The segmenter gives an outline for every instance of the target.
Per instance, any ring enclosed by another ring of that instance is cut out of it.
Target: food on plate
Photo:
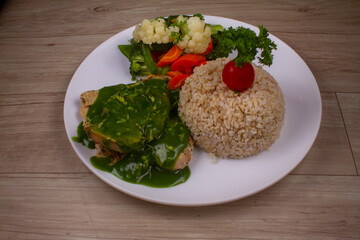
[[[242,158],[257,154],[269,148],[279,136],[284,119],[285,105],[281,90],[273,77],[259,66],[251,62],[257,59],[260,64],[271,66],[273,58],[272,52],[277,46],[270,39],[267,29],[260,25],[258,34],[248,28],[240,27],[227,29],[220,25],[207,24],[201,14],[190,15],[172,15],[168,17],[159,17],[152,20],[145,19],[133,30],[133,38],[125,45],[118,45],[119,50],[129,61],[129,70],[133,83],[105,87],[99,90],[87,91],[82,94],[80,112],[82,123],[78,128],[78,136],[74,140],[97,150],[96,155],[89,160],[98,169],[109,172],[126,181],[154,187],[169,187],[185,182],[191,174],[188,164],[192,157],[194,142],[213,157],[218,156],[228,158]],[[238,54],[232,59],[228,58],[235,50]]]
[[[242,158],[257,154],[262,151],[267,150],[279,136],[284,120],[285,105],[283,95],[279,86],[272,76],[261,67],[253,64],[255,75],[254,83],[250,88],[245,91],[240,93],[232,90],[227,87],[222,80],[222,72],[224,68],[231,60],[228,58],[220,58],[213,61],[208,61],[205,65],[195,68],[194,72],[190,77],[186,79],[185,83],[181,89],[178,109],[180,118],[184,121],[189,128],[196,144],[205,151],[212,153],[219,157],[230,158]]]
[[[149,78],[145,80],[130,84],[122,84],[105,87],[99,90],[85,92],[80,96],[82,103],[80,110],[80,114],[83,120],[83,128],[86,133],[94,142],[97,149],[97,156],[91,159],[93,165],[103,170],[108,169],[124,180],[158,187],[171,186],[186,180],[189,174],[189,168],[185,169],[192,157],[193,147],[193,142],[190,136],[190,132],[184,123],[178,118],[176,106],[178,93],[170,91],[167,87],[167,83],[164,79]],[[159,178],[164,174],[168,176],[173,174],[172,181],[166,180],[157,184],[155,175]]]
[[[250,29],[242,27],[233,28],[233,27],[226,29],[220,25],[214,25],[205,23],[204,17],[200,14],[196,14],[192,16],[176,15],[172,15],[168,17],[159,17],[152,20],[144,19],[140,25],[137,25],[133,33],[133,37],[130,41],[130,45],[118,45],[119,49],[130,60],[130,73],[133,80],[144,75],[152,74],[169,75],[174,78],[169,84],[170,89],[181,88],[186,78],[192,74],[195,67],[205,63],[206,61],[229,56],[233,51],[237,51],[237,56],[224,67],[223,74],[223,81],[230,89],[241,92],[249,88],[254,83],[254,69],[250,63],[257,57],[258,61],[262,64],[270,66],[272,63],[272,50],[276,48],[276,44],[268,38],[269,34],[266,28],[259,26],[259,31],[258,35]],[[171,76],[171,72],[178,72],[182,73],[181,78],[178,74]],[[258,50],[261,50],[258,56]]]
[[[273,58],[272,50],[276,48],[276,44],[269,39],[267,29],[262,26],[259,26],[259,33],[258,35],[253,31],[247,28],[239,27],[235,29],[231,27],[217,32],[212,36],[213,40],[213,49],[206,58],[213,60],[223,57],[228,57],[230,53],[235,50],[237,51],[237,56],[226,64],[222,72],[223,82],[231,89],[240,92],[247,90],[254,82],[254,70],[251,63],[256,57],[258,53],[258,49],[261,49],[261,53],[257,58],[261,64],[271,66]]]
[[[198,61],[200,56],[202,62],[206,60],[206,55],[212,51],[213,41],[211,36],[217,32],[225,29],[219,25],[213,25],[205,23],[204,18],[201,14],[195,14],[191,16],[183,15],[174,15],[167,17],[159,17],[152,20],[143,20],[141,24],[136,27],[133,33],[133,38],[129,40],[130,44],[124,45],[118,45],[119,50],[129,59],[130,65],[129,69],[133,80],[140,78],[149,74],[166,75],[173,63],[178,64],[177,59],[186,54],[191,54],[190,58],[192,64],[188,64],[186,69],[183,69],[182,73],[190,75],[194,67],[197,67],[193,64]]]

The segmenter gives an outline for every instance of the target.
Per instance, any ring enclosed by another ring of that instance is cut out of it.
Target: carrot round
[[[169,65],[175,61],[181,56],[182,52],[182,50],[176,45],[174,45],[168,52],[164,54],[158,62],[157,65],[159,67],[164,67]]]

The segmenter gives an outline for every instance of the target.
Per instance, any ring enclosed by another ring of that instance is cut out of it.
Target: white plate
[[[70,137],[75,136],[77,127],[81,119],[79,113],[80,102],[79,95],[88,90],[100,89],[105,86],[131,82],[129,72],[129,62],[118,49],[117,44],[127,44],[135,27],[131,27],[115,35],[96,48],[81,64],[75,73],[68,87],[64,104],[64,118],[66,130],[70,142],[76,153],[87,167],[97,176],[105,182],[117,189],[132,196],[149,201],[168,205],[191,206],[210,205],[223,203],[246,197],[265,189],[280,180],[293,170],[303,159],[311,147],[317,135],[321,119],[321,100],[319,90],[315,79],[309,68],[293,49],[279,39],[272,35],[269,36],[277,45],[278,50],[274,52],[274,64],[269,68],[265,68],[278,82],[283,92],[286,106],[285,120],[280,137],[269,150],[261,153],[259,155],[240,160],[220,159],[214,164],[205,152],[195,148],[193,159],[190,163],[191,175],[187,182],[171,188],[159,189],[125,182],[109,173],[97,170],[89,163],[89,158],[94,155],[94,151],[88,149],[80,144],[73,142]],[[220,24],[226,27],[234,27],[241,26],[246,27],[258,32],[258,28],[248,24],[235,20],[219,17],[205,16],[205,22],[213,24]]]

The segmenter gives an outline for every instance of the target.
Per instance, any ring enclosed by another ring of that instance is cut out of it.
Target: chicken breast
[[[96,90],[92,90],[90,91],[84,92],[80,97],[81,101],[80,114],[82,118],[83,122],[83,126],[85,131],[90,138],[93,139],[96,144],[103,146],[103,142],[106,138],[106,136],[102,136],[94,133],[90,130],[90,124],[87,120],[86,116],[90,106],[94,103],[98,95],[98,91]],[[116,142],[111,141],[108,145],[111,150],[121,153],[123,153]],[[97,148],[99,153],[101,152],[102,154],[105,152],[103,147],[100,149]]]
[[[106,136],[102,136],[91,131],[90,124],[87,120],[86,116],[91,105],[96,101],[98,94],[98,90],[93,90],[82,93],[80,97],[81,101],[80,114],[82,118],[83,122],[83,126],[85,131],[90,138],[93,139],[96,145],[97,152],[97,156],[112,156],[115,162],[121,159],[124,155],[118,144],[116,142],[107,140],[107,148],[105,148],[103,142],[106,138]],[[189,136],[189,141],[187,146],[183,152],[181,153],[177,159],[173,169],[171,170],[176,170],[185,168],[188,164],[192,158],[192,155],[194,147],[194,143],[193,139]]]

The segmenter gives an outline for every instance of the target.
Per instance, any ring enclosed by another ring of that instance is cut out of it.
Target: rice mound
[[[180,92],[180,97],[178,109],[180,117],[190,129],[196,144],[205,151],[214,154],[219,157],[228,158],[242,158],[257,154],[262,151],[268,149],[275,141],[279,136],[284,121],[285,105],[283,95],[279,86],[272,76],[260,66],[253,65],[255,73],[255,77],[254,84],[247,90],[241,93],[236,92],[228,88],[222,81],[222,71],[229,58],[221,58],[216,60],[207,62],[206,64],[195,68],[194,72],[186,81]]]

